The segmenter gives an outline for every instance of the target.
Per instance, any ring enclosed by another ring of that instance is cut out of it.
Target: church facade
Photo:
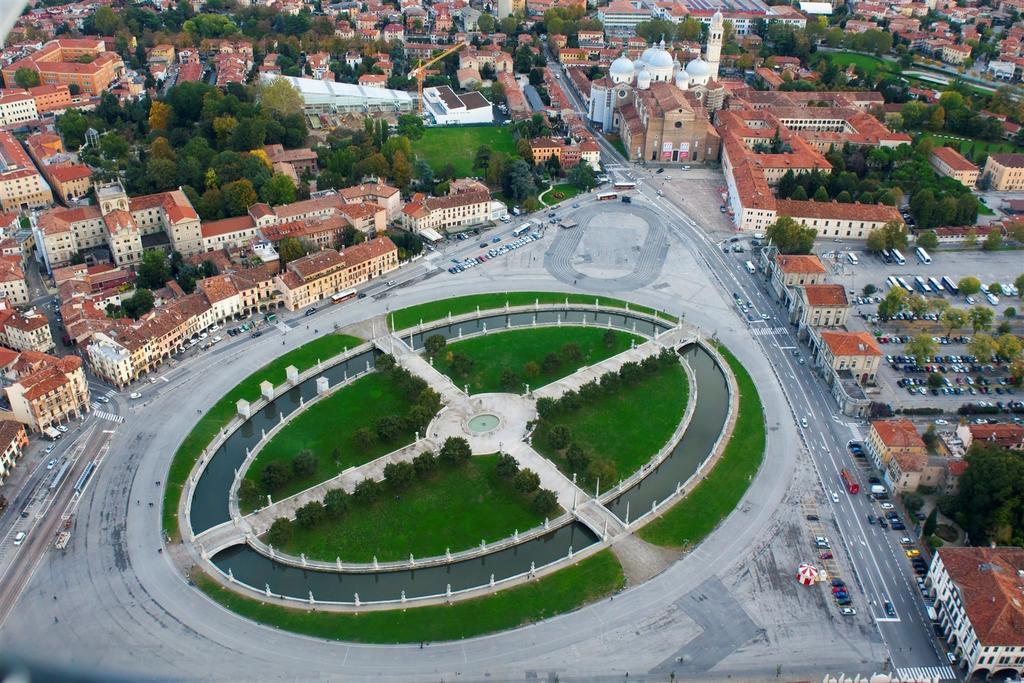
[[[712,20],[706,51],[706,60],[699,57],[692,60],[683,68],[664,47],[664,41],[645,50],[639,59],[633,61],[624,55],[613,61],[606,77],[591,82],[588,117],[606,131],[619,134],[631,160],[667,163],[686,163],[718,158],[720,141],[709,116],[723,107],[725,88],[717,81],[724,28],[723,16],[717,12]]]

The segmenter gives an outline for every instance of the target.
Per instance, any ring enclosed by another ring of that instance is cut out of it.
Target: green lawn
[[[478,175],[472,168],[478,148],[485,145],[493,152],[501,152],[511,155],[516,154],[516,144],[508,126],[471,126],[469,127],[435,127],[425,128],[423,138],[412,142],[413,151],[417,158],[426,160],[435,172],[441,172],[449,163],[454,167],[456,178]]]
[[[254,372],[243,380],[209,409],[185,438],[174,456],[167,475],[167,490],[162,511],[164,532],[173,538],[178,533],[176,516],[184,483],[200,454],[222,427],[229,423],[236,414],[236,403],[238,399],[257,400],[260,396],[259,383],[267,379],[277,386],[286,380],[285,368],[292,364],[301,372],[307,370],[320,360],[324,361],[360,344],[362,340],[349,335],[327,334],[283,355]]]
[[[624,583],[622,568],[610,550],[606,549],[572,566],[538,580],[488,596],[451,605],[384,611],[369,611],[357,614],[299,610],[266,603],[240,595],[221,586],[208,576],[201,574],[192,577],[198,587],[219,604],[244,617],[295,633],[332,640],[385,644],[448,641],[474,637],[521,626],[574,610],[620,589]]]
[[[1009,141],[1002,140],[998,141],[988,141],[945,133],[937,133],[927,132],[924,136],[934,141],[936,145],[951,147],[975,162],[980,162],[982,156],[997,153],[1009,153],[1020,152],[1022,148]],[[919,133],[923,131],[907,131],[913,134]]]
[[[647,462],[667,443],[684,416],[688,397],[688,380],[685,372],[679,364],[674,364],[644,378],[639,384],[621,389],[617,394],[604,396],[596,402],[556,417],[549,422],[541,421],[534,434],[533,444],[537,451],[551,460],[568,476],[572,474],[563,454],[550,445],[549,438],[550,427],[561,424],[570,427],[573,440],[594,456],[614,464],[618,478],[626,478]],[[615,481],[605,481],[601,484],[605,490]]]
[[[584,366],[593,364],[629,349],[631,339],[638,344],[644,341],[642,337],[612,329],[616,342],[608,348],[604,345],[603,338],[608,328],[570,326],[521,329],[498,332],[451,343],[434,360],[435,368],[449,376],[459,387],[469,384],[471,393],[520,392],[525,388],[521,384],[528,382],[532,388],[540,387],[566,376]],[[546,355],[554,352],[557,356],[563,345],[575,342],[581,353],[580,359],[575,361],[563,360],[554,372],[543,372],[532,378],[527,378],[524,371],[525,364],[532,361],[540,366]],[[455,353],[470,357],[475,362],[469,376],[456,375],[451,369],[451,360]],[[521,381],[514,386],[502,385],[501,378],[504,369],[511,369]]]
[[[845,67],[851,64],[859,66],[868,71],[874,71],[878,69],[898,73],[899,69],[898,65],[891,63],[876,57],[862,54],[847,52],[828,52],[827,54],[832,62],[840,67]]]
[[[569,294],[554,292],[507,292],[464,296],[430,302],[397,310],[391,314],[391,326],[393,330],[402,330],[422,323],[441,319],[450,314],[454,316],[472,312],[478,308],[482,311],[503,308],[507,303],[511,306],[533,305],[536,301],[542,304],[562,304],[566,302],[588,304],[598,303],[605,306],[624,307],[628,304],[631,310],[655,315],[655,309],[630,303],[618,299],[581,294]],[[677,317],[658,311],[657,316],[673,323],[677,321]]]
[[[736,506],[748,488],[762,461],[765,449],[765,428],[762,404],[756,389],[747,371],[725,347],[719,345],[718,350],[726,359],[736,379],[740,395],[739,414],[730,439],[721,458],[709,475],[695,487],[693,491],[665,514],[639,530],[638,534],[642,539],[660,546],[677,547],[696,544],[712,531]]]
[[[411,404],[386,374],[375,372],[358,379],[308,408],[285,425],[263,448],[255,458],[246,474],[246,478],[256,483],[262,495],[267,493],[260,483],[260,474],[266,465],[275,461],[289,462],[301,450],[310,449],[319,461],[318,470],[310,476],[292,479],[285,487],[272,494],[276,501],[333,477],[349,467],[366,463],[412,442],[414,438],[414,430],[406,429],[394,440],[387,442],[376,441],[369,449],[357,449],[353,444],[352,434],[361,427],[367,427],[372,431],[378,418],[393,415],[404,418]]]
[[[313,529],[296,528],[292,540],[281,549],[296,556],[304,552],[308,558],[333,561],[338,557],[351,562],[371,562],[374,556],[381,562],[407,559],[411,552],[416,558],[443,555],[447,548],[454,552],[478,546],[481,540],[492,542],[512,535],[516,530],[525,531],[543,523],[544,516],[530,511],[530,498],[517,493],[510,483],[496,475],[497,455],[474,456],[465,466],[452,469],[443,468],[428,479],[419,481],[400,493],[397,500],[391,492],[372,505],[364,507],[354,502],[341,520],[328,520]]]
[[[543,203],[548,206],[550,206],[579,195],[581,191],[577,186],[567,183],[554,185],[554,188],[544,196]],[[562,194],[562,197],[555,197],[556,193]]]
[[[618,135],[609,133],[605,135],[606,140],[626,159],[628,160],[629,156],[623,142]]]

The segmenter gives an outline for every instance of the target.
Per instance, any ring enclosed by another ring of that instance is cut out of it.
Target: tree
[[[259,492],[255,482],[245,477],[239,484],[238,493],[239,500],[243,507],[250,508],[256,508],[259,504]]]
[[[513,478],[513,485],[516,491],[523,494],[529,494],[539,489],[540,481],[539,475],[529,468],[524,468],[519,470]]]
[[[574,363],[579,361],[582,357],[582,353],[578,344],[569,342],[563,345],[560,350],[560,354],[563,360],[569,363]]]
[[[1017,316],[1017,312],[1016,308],[1012,307],[1007,307],[1004,311],[1003,315],[1008,319],[1012,319]]]
[[[496,474],[501,478],[507,480],[513,479],[519,470],[518,462],[510,454],[504,453],[500,453],[498,459],[496,466]]]
[[[14,78],[15,83],[21,88],[26,89],[40,85],[40,77],[37,71],[28,67],[21,67],[16,70]]]
[[[925,249],[936,249],[939,244],[937,235],[934,230],[928,230],[918,235],[916,241],[917,245]]]
[[[312,475],[317,471],[319,463],[317,459],[309,449],[302,449],[295,457],[292,461],[292,471],[296,477],[307,477]]]
[[[949,308],[942,313],[941,319],[943,323],[947,328],[947,335],[951,334],[954,330],[960,329],[967,323],[967,315],[964,310],[955,308]]]
[[[472,358],[464,354],[458,353],[454,353],[451,358],[449,366],[452,373],[460,377],[467,377],[472,371],[475,363]]]
[[[448,466],[460,465],[469,461],[472,455],[472,451],[468,441],[460,437],[450,437],[445,440],[439,453],[439,461]]]
[[[261,472],[260,479],[263,489],[269,492],[275,492],[284,486],[290,480],[290,474],[288,468],[281,462],[276,461],[267,464]]]
[[[1009,361],[1013,361],[1021,357],[1022,350],[1022,345],[1020,340],[1016,335],[1009,333],[1003,333],[996,340],[998,355]]]
[[[293,536],[294,528],[294,524],[290,518],[282,517],[275,520],[267,531],[266,540],[268,544],[279,548],[287,545]]]
[[[935,372],[933,372],[928,375],[927,383],[930,388],[939,388],[944,386],[944,379],[942,374]]]
[[[970,296],[979,293],[981,286],[981,281],[977,278],[969,276],[961,278],[958,282],[958,286],[960,293],[966,296]]]
[[[568,426],[562,425],[554,425],[548,432],[548,443],[557,450],[561,450],[569,445],[572,435],[571,430]]]
[[[908,294],[902,288],[890,289],[878,307],[878,316],[884,320],[889,320],[904,308]]]
[[[386,463],[383,472],[384,480],[392,489],[397,490],[403,489],[407,487],[415,480],[416,472],[414,465],[409,462]]]
[[[1018,295],[1020,298],[1024,298],[1024,274],[1018,276],[1014,281],[1014,285],[1018,291]]]
[[[320,501],[312,501],[296,509],[296,522],[300,527],[308,529],[312,528],[321,523],[326,516],[324,506]]]
[[[142,262],[138,267],[136,282],[138,286],[150,289],[162,288],[171,277],[170,269],[165,255],[162,251],[155,249],[144,250]]]
[[[166,131],[170,128],[173,116],[173,109],[166,103],[159,101],[151,101],[148,123],[151,132]]]
[[[374,425],[374,430],[378,438],[383,442],[390,442],[397,438],[401,433],[403,429],[402,421],[396,416],[392,415],[379,417]]]
[[[362,480],[354,487],[353,494],[353,498],[361,504],[370,504],[377,500],[381,493],[381,486],[375,479],[367,478]]]
[[[980,330],[986,330],[991,328],[994,317],[994,310],[985,306],[976,306],[969,310],[969,318],[974,332],[976,333]]]
[[[76,109],[70,109],[58,117],[55,125],[58,132],[63,139],[65,147],[70,150],[80,148],[85,142],[85,134],[90,124],[83,114]]]
[[[403,190],[408,188],[411,182],[413,173],[413,168],[406,155],[400,151],[395,151],[391,166],[391,177],[397,186]]]
[[[782,216],[774,223],[768,227],[766,233],[769,240],[778,247],[781,254],[809,254],[813,245],[817,232],[812,228],[805,227],[790,217]]]
[[[540,368],[539,364],[534,361],[528,361],[524,366],[523,370],[524,376],[528,379],[533,379],[537,377],[540,373]]]
[[[994,251],[1002,248],[1003,240],[1002,234],[997,230],[990,230],[982,244],[982,249],[986,251]]]
[[[261,198],[264,202],[273,206],[288,204],[292,203],[296,201],[296,186],[290,177],[282,173],[275,173],[269,180],[264,183],[259,192]]]
[[[502,370],[500,378],[500,382],[503,387],[508,390],[512,390],[518,386],[520,382],[518,377],[512,369],[507,367]]]
[[[546,489],[540,489],[535,494],[531,504],[531,508],[534,513],[539,515],[550,516],[558,507],[557,496],[553,491]]]
[[[414,469],[418,477],[423,478],[436,470],[437,466],[437,457],[430,451],[424,451],[413,459],[413,463]]]
[[[306,246],[300,239],[293,237],[285,237],[280,241],[278,250],[281,261],[285,264],[307,255],[308,251]]]
[[[504,184],[514,202],[521,202],[531,195],[535,194],[537,189],[534,180],[532,170],[527,162],[522,159],[518,159],[507,166],[505,174]]]
[[[936,532],[937,523],[938,507],[933,507],[926,519],[923,526],[922,533],[923,537],[930,537]]]
[[[597,184],[596,176],[591,166],[585,162],[581,161],[570,169],[567,176],[568,182],[582,191],[586,192],[594,188]]]
[[[154,297],[150,290],[143,288],[139,288],[132,297],[122,301],[122,308],[125,314],[137,320],[143,315],[153,309],[154,305]]]
[[[226,206],[227,213],[232,216],[237,216],[246,214],[249,207],[258,202],[258,197],[251,181],[247,179],[242,179],[227,183],[221,188]]]
[[[334,488],[328,490],[324,498],[324,505],[326,516],[333,519],[338,519],[342,517],[349,507],[350,496],[344,489],[338,488]]]
[[[367,427],[360,427],[353,432],[352,439],[354,446],[359,450],[366,450],[372,448],[375,443],[375,437],[373,432]]]
[[[937,345],[931,337],[925,334],[921,334],[913,337],[905,346],[905,353],[914,358],[919,365],[924,365],[937,352]]]
[[[262,80],[258,81],[256,97],[262,108],[270,112],[278,118],[297,114],[301,115],[303,107],[303,101],[300,92],[287,80],[280,77],[266,81]]]
[[[428,356],[435,356],[445,348],[447,344],[446,338],[442,335],[438,334],[434,334],[426,338],[424,344],[426,352]]]
[[[960,478],[959,490],[949,507],[956,522],[965,529],[974,545],[985,545],[991,542],[1002,545],[1019,545],[1024,539],[1024,512],[1019,503],[1024,495],[1024,454],[1016,451],[989,446],[976,441],[968,453],[967,460],[969,465]]]
[[[552,374],[557,371],[561,364],[561,361],[557,354],[553,353],[548,353],[542,361],[541,368],[545,374]]]
[[[996,353],[997,345],[993,337],[985,333],[978,333],[972,336],[971,341],[967,344],[967,349],[971,355],[976,356],[984,362],[990,357]]]
[[[915,515],[924,506],[924,498],[919,493],[913,492],[905,492],[901,498],[904,506],[911,515]]]

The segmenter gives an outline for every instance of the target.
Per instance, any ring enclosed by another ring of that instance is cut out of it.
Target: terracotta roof
[[[919,451],[894,451],[891,456],[896,462],[899,468],[902,473],[913,472],[922,472],[927,465],[928,455]]]
[[[0,259],[0,282],[4,282],[21,281],[25,280],[25,274],[21,267],[17,264],[6,260]]]
[[[964,602],[964,610],[981,645],[989,647],[1024,647],[1024,555],[1024,547],[943,547],[937,551],[945,570],[958,589]]]
[[[950,476],[957,477],[961,476],[968,469],[968,461],[963,459],[950,459],[946,461],[946,467]]]
[[[951,148],[943,146],[932,149],[932,155],[937,158],[955,171],[974,171],[978,170],[977,166],[972,163],[964,157],[957,151]]]
[[[1002,166],[1007,166],[1017,168],[1024,167],[1024,154],[1016,153],[1011,153],[1007,154],[993,154],[988,156]]]
[[[890,222],[895,221],[902,223],[902,218],[896,207],[879,204],[841,203],[835,201],[827,202],[788,200],[777,200],[777,213],[781,216],[789,216],[796,219],[803,218]]]
[[[0,444],[5,448],[17,439],[21,438],[25,430],[23,424],[13,420],[0,420]]]
[[[202,236],[205,238],[239,232],[249,229],[255,229],[255,222],[251,216],[247,215],[233,217],[220,220],[203,222],[201,226]]]
[[[913,423],[908,420],[902,419],[898,420],[878,420],[872,422],[872,427],[878,434],[883,444],[892,448],[917,448],[924,449],[925,445]]]
[[[229,298],[238,294],[238,289],[233,282],[230,275],[217,275],[211,277],[205,278],[196,283],[198,287],[206,297],[210,304]]]
[[[813,255],[784,255],[780,254],[776,256],[776,261],[783,273],[825,273],[826,271],[818,257]]]
[[[834,284],[810,284],[803,287],[809,306],[845,306],[849,303],[843,286]]]
[[[47,172],[58,182],[68,182],[79,179],[87,178],[91,177],[91,171],[88,166],[81,164],[66,164],[68,165],[50,166],[46,168]]]
[[[871,335],[864,331],[850,332],[822,331],[820,334],[822,339],[832,352],[833,356],[881,356],[882,352]]]
[[[1024,443],[1024,426],[1008,423],[1001,424],[969,425],[969,429],[973,439],[991,442],[1006,448],[1020,448]]]
[[[338,190],[339,194],[347,201],[357,201],[367,196],[380,197],[389,197],[393,196],[399,192],[398,188],[393,187],[382,183],[365,183]]]

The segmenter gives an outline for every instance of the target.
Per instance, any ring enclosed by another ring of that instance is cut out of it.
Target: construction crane
[[[423,100],[423,84],[425,77],[427,68],[440,61],[468,45],[468,43],[464,42],[455,45],[436,56],[425,62],[421,60],[418,66],[410,71],[409,75],[416,78],[417,82],[419,101],[419,113],[422,114],[424,109]]]

